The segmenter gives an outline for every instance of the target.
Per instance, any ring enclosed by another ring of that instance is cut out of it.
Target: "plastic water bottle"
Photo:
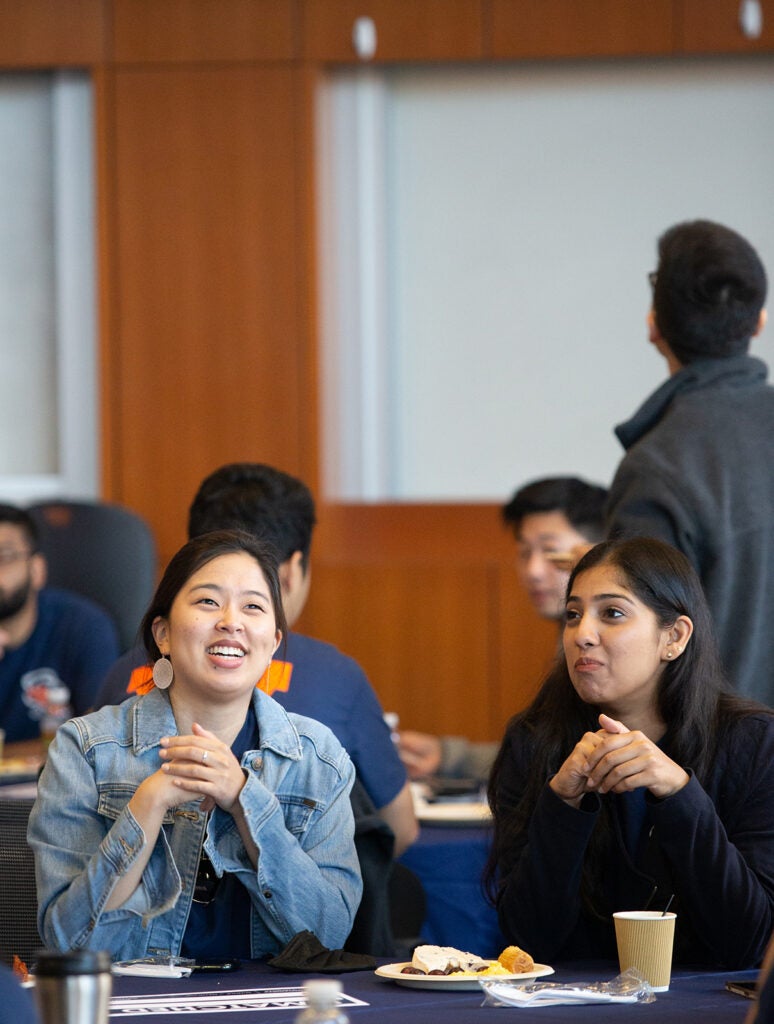
[[[333,979],[315,979],[304,983],[303,987],[304,993],[308,1006],[295,1017],[295,1024],[349,1024],[349,1018],[342,1008],[337,1006],[338,998],[342,990],[341,982]]]
[[[40,723],[40,730],[43,746],[47,748],[54,736],[59,726],[70,717],[72,713],[70,705],[70,690],[65,686],[61,684],[48,689],[45,712]]]

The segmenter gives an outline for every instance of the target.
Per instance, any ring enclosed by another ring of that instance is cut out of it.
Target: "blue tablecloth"
[[[482,893],[481,878],[491,842],[491,828],[482,827],[452,827],[422,826],[419,838],[400,858],[401,862],[416,873],[423,885],[427,901],[427,910],[421,936],[429,943],[452,946],[486,956],[497,957],[505,945],[497,921],[496,911]]]
[[[545,1024],[684,1024],[743,1024],[750,1002],[724,990],[727,978],[753,978],[756,972],[718,973],[677,970],[669,992],[658,995],[652,1004],[567,1006],[544,1007],[538,1010],[496,1009],[482,1006],[481,991],[430,991],[399,986],[396,982],[380,980],[370,971],[337,975],[346,994],[359,1002],[345,1009],[352,1024],[423,1024],[436,1020],[448,1024],[496,1024],[535,1020]],[[278,973],[263,963],[250,963],[234,974],[198,975],[173,981],[115,977],[111,1021],[140,1018],[150,1024],[175,1024],[183,1018],[187,1024],[283,1024],[293,1024],[298,1012],[298,995],[294,1006],[282,1005],[282,989],[298,989],[308,975]],[[618,973],[616,964],[556,966],[556,982],[610,981]],[[277,990],[278,1001],[269,1012],[259,1012],[255,990],[266,987]]]

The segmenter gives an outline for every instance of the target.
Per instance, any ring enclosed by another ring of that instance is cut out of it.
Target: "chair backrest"
[[[343,948],[350,952],[369,954],[376,957],[390,957],[394,955],[395,944],[391,929],[388,884],[393,861],[394,833],[379,815],[360,779],[356,778],[350,796],[355,823],[355,834],[354,839],[363,882],[363,893],[351,932]]]
[[[27,827],[29,815],[34,801],[30,799],[4,798],[0,795],[0,961],[12,967],[14,954],[18,956],[31,968],[36,954],[42,944],[38,934],[36,921],[37,901],[33,853],[27,842]]]
[[[395,954],[399,961],[411,960],[414,949],[425,941],[421,935],[426,913],[426,897],[421,880],[410,868],[398,861],[394,861],[388,883],[388,893],[391,927],[395,944]]]
[[[156,582],[157,560],[155,541],[148,525],[139,515],[119,505],[101,502],[81,502],[53,500],[32,505],[28,510],[39,530],[41,549],[48,562],[48,581],[50,585],[70,590],[88,598],[104,608],[116,623],[122,653],[134,645],[140,621],[153,594]]]

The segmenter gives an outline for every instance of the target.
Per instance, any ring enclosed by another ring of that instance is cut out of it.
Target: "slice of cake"
[[[433,945],[420,945],[414,951],[411,966],[426,974],[447,974],[457,971],[474,971],[490,967],[490,962],[474,954],[462,951],[452,947],[445,947]]]

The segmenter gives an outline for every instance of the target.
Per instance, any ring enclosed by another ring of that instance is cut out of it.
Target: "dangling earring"
[[[154,664],[152,673],[155,686],[162,690],[167,690],[173,681],[174,671],[171,662],[166,656],[161,656]]]

